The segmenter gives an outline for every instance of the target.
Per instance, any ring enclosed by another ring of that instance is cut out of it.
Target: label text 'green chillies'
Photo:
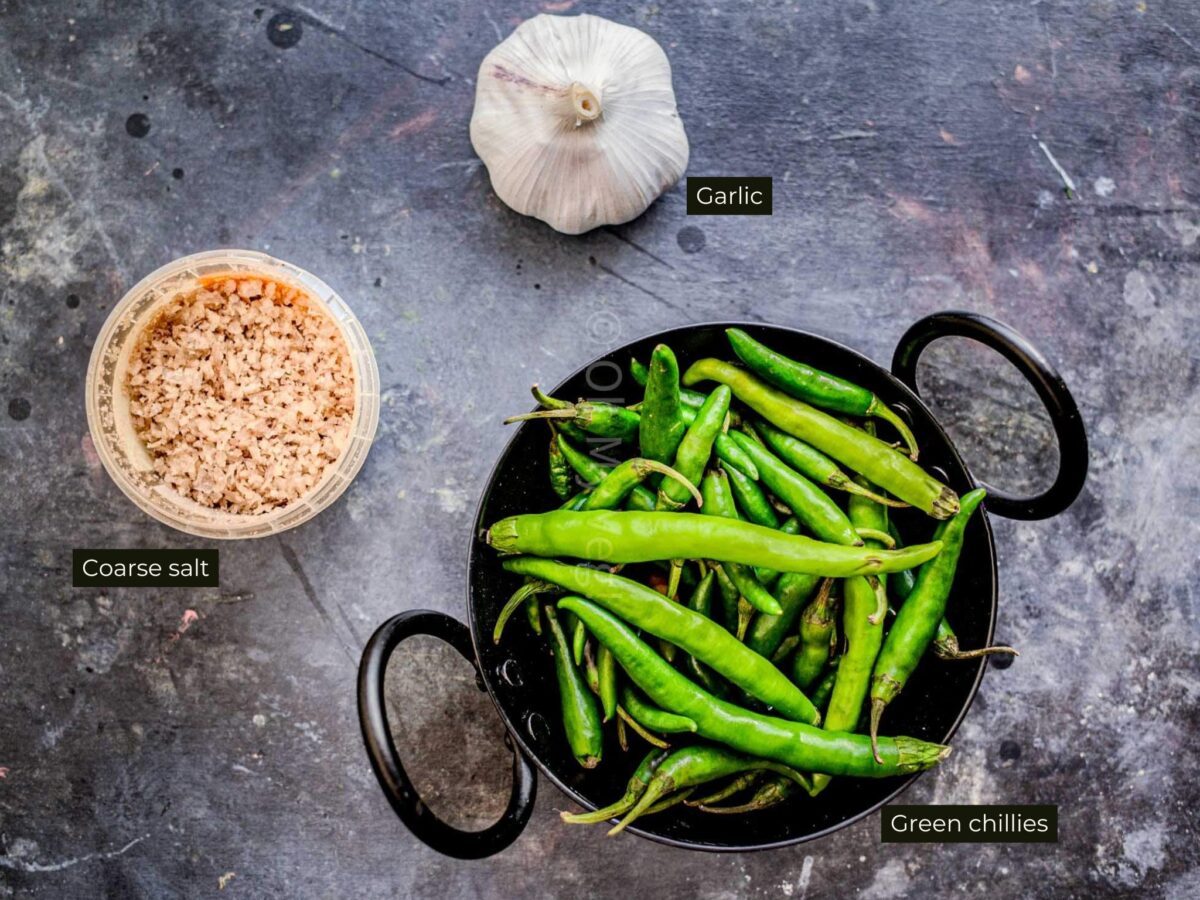
[[[939,541],[892,550],[834,545],[737,520],[686,512],[584,511],[555,510],[550,512],[512,516],[493,524],[487,533],[486,542],[499,552],[550,557],[566,557],[614,563],[629,563],[676,559],[717,559],[780,570],[835,577],[880,573],[912,568],[936,556],[942,547]]]
[[[704,381],[715,381],[728,385],[736,397],[778,428],[797,437],[864,476],[886,491],[937,518],[949,518],[958,510],[958,499],[954,491],[923,471],[916,463],[887,444],[771,386],[742,369],[720,360],[709,358],[694,363],[684,375],[684,384],[691,385]]]
[[[801,771],[867,777],[884,777],[926,770],[950,753],[949,747],[906,737],[879,739],[882,765],[874,760],[869,739],[864,735],[830,732],[810,725],[755,713],[711,696],[666,663],[625,624],[600,607],[578,598],[566,598],[559,603],[584,619],[595,638],[609,647],[631,680],[660,708],[693,719],[701,736],[755,756],[778,760]]]
[[[550,560],[526,557],[504,561],[503,566],[509,571],[521,574],[539,573],[535,577],[587,597],[649,633],[675,644],[783,715],[801,722],[816,723],[821,717],[802,692],[768,660],[747,648],[725,629],[693,610],[669,600],[656,591],[624,577],[586,567],[569,565]]]

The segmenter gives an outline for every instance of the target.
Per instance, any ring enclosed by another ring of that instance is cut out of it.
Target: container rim
[[[235,248],[221,248],[185,255],[158,267],[128,289],[106,318],[92,346],[85,382],[85,406],[91,441],[105,471],[125,496],[150,517],[179,531],[199,537],[227,540],[268,536],[292,529],[316,515],[337,500],[361,469],[377,431],[380,406],[380,377],[374,353],[363,326],[342,297],[323,280],[299,266],[258,251]],[[101,400],[104,362],[116,334],[131,308],[160,284],[202,266],[218,267],[222,264],[245,267],[294,283],[336,324],[346,342],[355,376],[355,412],[348,441],[337,461],[329,466],[319,482],[306,494],[281,509],[253,516],[212,513],[218,524],[190,520],[157,502],[155,496],[134,483],[114,457],[100,420],[104,411]]]

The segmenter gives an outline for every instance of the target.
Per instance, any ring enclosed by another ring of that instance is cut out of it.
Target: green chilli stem
[[[632,730],[650,744],[655,747],[662,749],[666,749],[670,747],[670,743],[647,730],[631,716],[623,706],[618,705],[616,710],[620,720],[626,724],[628,728]]]
[[[867,414],[881,419],[891,424],[901,436],[908,449],[907,455],[914,461],[918,459],[919,451],[914,434],[903,420],[876,396],[867,411]]]
[[[649,807],[642,815],[650,815],[658,813],[687,801],[690,796],[694,793],[695,788],[691,788],[681,791],[679,791]]]
[[[1015,648],[1005,645],[994,645],[967,651],[960,650],[956,636],[943,640],[939,640],[934,643],[934,652],[938,658],[951,661],[974,659],[991,655],[1006,654],[1019,657],[1020,653]]]
[[[499,644],[504,628],[511,617],[524,601],[538,594],[560,590],[556,585],[538,580],[532,580],[525,583],[514,592],[501,610],[493,631],[493,640],[495,644]]]
[[[738,606],[737,639],[744,642],[746,633],[750,623],[756,611],[754,606],[743,596],[739,598]]]
[[[863,487],[852,480],[829,485],[849,493],[856,494],[868,498],[881,505],[893,508],[909,508],[911,504],[893,498],[887,497]]]
[[[627,794],[612,804],[589,813],[575,814],[560,811],[560,819],[569,824],[598,824],[625,814],[636,802],[641,793],[631,796]]]
[[[687,801],[685,805],[697,807],[719,802],[749,788],[762,774],[758,771],[751,771],[738,776],[733,779],[727,784],[715,792],[696,799]]]
[[[896,549],[896,542],[887,532],[872,528],[859,528],[854,529],[861,538],[875,540],[882,544],[888,549]]]
[[[638,818],[654,809],[661,797],[678,788],[693,788],[699,783],[730,773],[720,772],[717,765],[710,766],[711,770],[706,773],[699,766],[689,769],[679,769],[677,778],[673,773],[667,773],[668,762],[663,771],[655,775],[637,802],[624,818],[608,832],[608,836],[615,836]],[[717,751],[726,767],[732,764],[740,764],[740,768],[773,772],[793,781],[806,790],[811,790],[810,783],[800,772],[782,763],[759,759],[738,759],[727,752]],[[688,753],[687,748],[679,753]]]
[[[503,420],[503,424],[512,424],[523,421],[532,420],[565,419],[574,418],[577,414],[576,407],[570,406],[547,409],[508,417]]]
[[[669,790],[673,787],[673,781],[656,776],[650,783],[634,805],[620,822],[607,832],[607,836],[612,837],[620,833],[630,824],[642,815],[653,805]]]
[[[800,643],[800,639],[799,635],[792,635],[783,640],[770,658],[773,664],[780,666],[797,647]]]
[[[870,625],[877,625],[881,623],[887,611],[888,607],[886,591],[882,582],[878,577],[871,575],[865,576],[866,580],[875,594],[877,604],[875,610],[868,618]]]
[[[536,383],[531,388],[531,392],[534,398],[539,405],[552,409],[574,409],[574,405],[566,401],[556,399],[544,393]]]
[[[560,819],[571,824],[597,824],[621,815],[630,809],[645,790],[658,767],[667,757],[667,753],[657,750],[651,750],[643,759],[628,781],[626,791],[622,798],[611,805],[586,813],[574,813],[560,812]]]
[[[882,760],[878,746],[878,732],[882,714],[887,704],[885,700],[878,698],[873,698],[871,702],[869,724],[869,733],[871,744],[873,754],[876,762],[882,764]]]
[[[634,467],[639,470],[644,470],[644,474],[651,472],[657,472],[669,477],[684,487],[696,502],[698,507],[703,507],[703,498],[699,489],[693,482],[674,468],[656,460],[645,458],[641,458],[633,463]]]

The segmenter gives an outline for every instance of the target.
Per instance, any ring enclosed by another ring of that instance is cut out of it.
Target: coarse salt
[[[224,277],[175,296],[147,326],[136,342],[125,381],[135,430],[151,454],[155,471],[173,490],[205,506],[240,515],[256,515],[284,507],[313,490],[347,445],[355,411],[355,380],[348,347],[336,324],[298,288],[266,279]]]

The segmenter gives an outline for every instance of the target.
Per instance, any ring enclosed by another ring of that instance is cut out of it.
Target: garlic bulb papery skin
[[[683,174],[689,157],[688,141],[676,109],[669,61],[658,43],[641,31],[590,14],[571,17],[539,15],[526,21],[485,57],[479,69],[470,134],[474,148],[487,167],[496,195],[515,211],[541,219],[560,232],[577,235],[602,225],[624,223],[638,216]]]

